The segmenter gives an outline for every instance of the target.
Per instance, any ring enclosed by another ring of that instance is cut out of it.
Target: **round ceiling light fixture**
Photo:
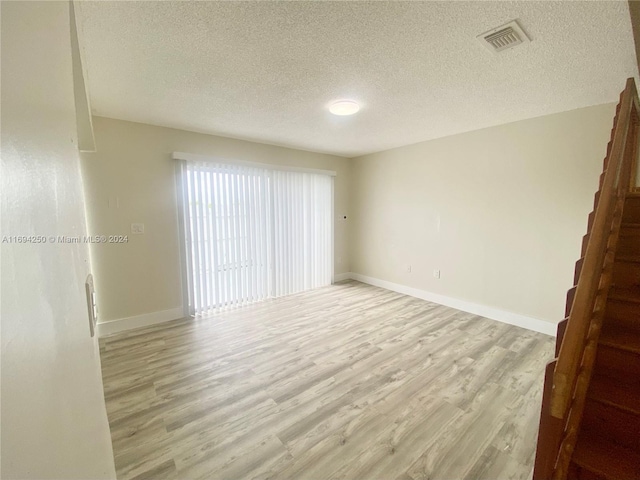
[[[352,115],[356,113],[360,110],[360,106],[355,101],[349,100],[341,100],[333,102],[329,107],[329,110],[332,114],[340,116],[345,116]]]

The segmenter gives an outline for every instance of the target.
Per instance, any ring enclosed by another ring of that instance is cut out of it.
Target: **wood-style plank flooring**
[[[527,479],[531,475],[537,431],[544,366],[553,356],[553,339],[547,336],[357,282],[347,282],[218,314],[205,319],[175,321],[100,339],[104,388],[118,477],[122,479],[331,479],[386,480]]]

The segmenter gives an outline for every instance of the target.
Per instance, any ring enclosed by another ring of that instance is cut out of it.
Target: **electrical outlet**
[[[433,269],[433,274],[434,278],[440,279],[441,273],[440,275],[440,271],[439,269],[435,269],[434,271]]]
[[[143,223],[132,223],[131,226],[131,233],[134,234],[144,234],[144,227],[145,227]]]
[[[411,265],[407,265],[406,269],[408,273],[411,273],[412,272],[412,268]]]

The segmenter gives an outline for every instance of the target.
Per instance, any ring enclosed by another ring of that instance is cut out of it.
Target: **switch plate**
[[[439,269],[435,269],[433,272],[433,274],[434,278],[435,278],[439,279],[441,275]]]
[[[134,234],[144,234],[144,224],[142,223],[132,223],[131,226],[131,233]]]

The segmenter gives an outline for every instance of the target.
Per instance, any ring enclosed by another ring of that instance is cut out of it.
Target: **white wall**
[[[96,340],[90,337],[83,283],[89,270],[88,250],[84,244],[47,244],[1,244],[1,329],[2,390],[1,419],[1,475],[3,479],[25,478],[80,479],[115,478],[115,474],[100,373],[99,353]],[[1,188],[2,212],[2,236],[23,235],[81,235],[85,233],[85,215],[76,134],[70,39],[69,6],[66,2],[1,2],[2,167]]]
[[[352,165],[350,259],[352,272],[516,314],[555,323],[563,318],[566,290],[572,286],[574,263],[579,257],[581,241],[597,187],[615,108],[608,104],[508,124],[399,148],[354,159]],[[434,278],[433,269],[441,269],[441,279]]]
[[[350,162],[346,158],[167,128],[94,116],[94,124],[97,153],[82,153],[82,164],[87,196],[87,208],[90,234],[129,235],[129,243],[116,245],[100,244],[91,245],[99,309],[99,323],[134,317],[134,321],[168,320],[181,316],[182,299],[181,294],[179,242],[175,183],[175,165],[170,153],[177,151],[248,161],[336,171],[335,184],[335,273],[349,272],[348,256],[347,223],[342,217],[348,213],[348,191],[350,179]],[[131,235],[130,223],[145,223],[145,235]]]

